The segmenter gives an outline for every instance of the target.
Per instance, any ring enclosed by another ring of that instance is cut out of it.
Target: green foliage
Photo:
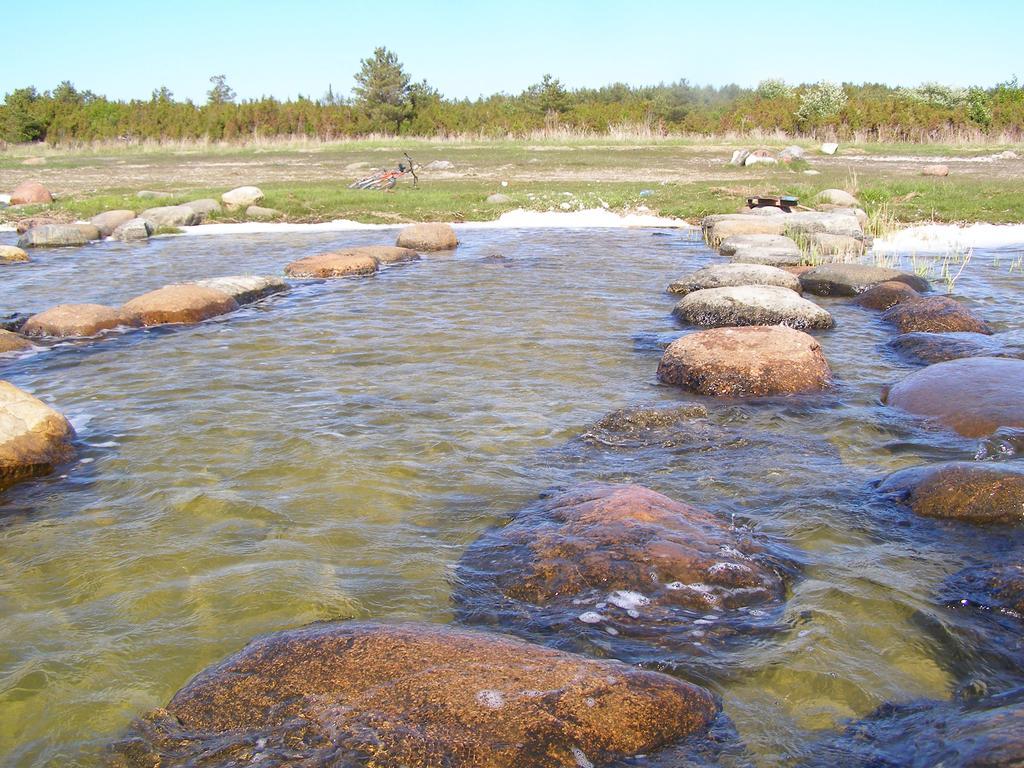
[[[756,93],[760,98],[769,100],[774,99],[788,99],[793,97],[794,93],[793,89],[786,84],[784,80],[778,79],[767,79],[759,82],[756,89]]]
[[[569,104],[569,95],[560,80],[546,73],[539,84],[534,84],[528,88],[525,95],[530,104],[543,115],[557,115],[567,111]]]
[[[207,93],[207,101],[208,105],[223,105],[235,102],[236,94],[227,84],[225,75],[221,74],[219,75],[211,76],[210,81],[212,87]]]
[[[413,100],[413,90],[410,77],[405,71],[396,54],[383,47],[377,47],[373,57],[361,60],[361,69],[355,76],[356,85],[353,89],[356,97],[356,107],[362,111],[369,122],[369,129],[391,133],[398,133],[404,123],[412,116]],[[420,90],[427,88],[425,82],[419,85]]]

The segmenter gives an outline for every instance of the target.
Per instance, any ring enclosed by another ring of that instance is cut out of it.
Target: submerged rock
[[[702,394],[723,397],[756,397],[824,390],[830,385],[831,371],[818,342],[808,334],[783,326],[753,326],[741,328],[721,328],[689,334],[670,344],[664,353],[658,368],[658,378],[664,382],[684,387]]]
[[[732,636],[775,627],[793,565],[768,554],[762,541],[712,514],[688,506],[642,486],[587,484],[537,503],[516,515],[510,523],[487,532],[468,548],[459,563],[454,598],[461,621],[496,626],[567,647],[597,649],[625,660],[686,665],[693,654],[699,655]]]
[[[1024,764],[1024,687],[995,696],[967,701],[928,701],[905,704],[886,704],[867,717],[849,726],[845,732],[813,746],[811,756],[796,764],[803,768],[920,768],[1011,768]]]
[[[391,624],[355,621],[317,624],[256,639],[234,656],[205,670],[174,695],[168,705],[133,723],[126,738],[112,746],[117,766],[186,765],[198,767],[257,763],[262,766],[375,766],[379,768],[547,768],[601,765],[640,754],[656,759],[659,750],[703,734],[717,714],[717,703],[707,690],[666,675],[641,670],[613,661],[600,661],[531,644],[502,635],[430,624]]]
[[[30,247],[53,247],[82,246],[89,242],[91,238],[76,225],[60,224],[44,224],[31,228],[22,235],[18,242],[18,246],[23,248]]]
[[[85,303],[86,304],[62,304],[30,317],[23,326],[22,333],[28,336],[73,337],[87,337],[96,335],[102,331],[125,325],[136,326],[140,324],[138,320],[124,313],[121,309],[102,305]]]
[[[743,285],[772,285],[787,288],[799,293],[801,289],[799,280],[794,276],[778,268],[766,265],[735,263],[737,264],[718,264],[702,268],[670,284],[667,291],[677,294],[687,294],[701,289]]]
[[[441,223],[419,223],[404,228],[400,231],[396,243],[398,247],[406,248],[418,251],[438,251],[455,249],[459,243],[455,231],[449,224]]]
[[[946,586],[945,592],[947,600],[963,607],[976,607],[984,610],[997,612],[1017,621],[1024,621],[1024,563],[1005,563],[993,565],[975,566],[965,569],[954,576]]]
[[[798,245],[791,238],[780,235],[734,235],[724,240],[719,247],[720,254],[730,257],[732,262],[751,264],[761,264],[771,266],[796,266],[802,261],[803,255]]]
[[[1024,331],[1011,331],[990,336],[976,333],[946,333],[916,332],[899,335],[890,341],[889,346],[895,350],[904,358],[912,362],[930,364],[968,357],[1007,357],[1024,358]]]
[[[694,325],[711,327],[783,324],[797,329],[820,328],[831,328],[834,323],[832,317],[825,309],[805,299],[790,289],[776,286],[755,286],[744,285],[699,290],[686,295],[673,310],[673,314],[684,322]]]
[[[228,294],[220,290],[196,284],[178,284],[167,286],[144,294],[129,301],[122,308],[124,313],[135,322],[148,326],[175,323],[194,323],[238,309],[238,303]]]
[[[883,402],[912,414],[929,417],[965,436],[973,438],[991,435],[1001,427],[1024,428],[1024,389],[1020,384],[1024,379],[1024,360],[1011,358],[971,357],[934,364],[915,372],[883,393]]]
[[[422,257],[413,249],[404,247],[375,245],[373,246],[366,246],[350,249],[346,252],[368,255],[377,260],[379,264],[386,265],[408,262],[418,260]]]
[[[212,278],[196,281],[196,285],[214,289],[230,295],[239,304],[251,303],[272,294],[287,291],[290,286],[281,278],[270,276],[241,275]]]
[[[17,333],[4,329],[0,329],[0,354],[24,351],[32,347],[32,343],[27,339]]]
[[[1024,523],[1024,468],[1011,463],[975,462],[949,462],[904,469],[889,475],[878,486],[879,492],[908,507],[915,513],[923,516],[979,523]]]
[[[0,263],[10,264],[11,263],[21,263],[28,262],[29,258],[26,252],[19,247],[6,245],[0,245]]]
[[[65,417],[28,393],[5,381],[0,381],[0,487],[6,487],[13,483],[28,477],[49,473],[56,466],[72,459],[75,453],[72,443],[74,431]]]
[[[41,183],[33,181],[26,181],[17,185],[11,193],[10,205],[35,204],[47,204],[53,202],[53,198],[50,192]]]
[[[306,257],[288,264],[285,268],[285,273],[291,277],[304,278],[331,278],[358,275],[369,275],[378,271],[379,265],[377,258],[358,249],[351,249],[342,251],[319,254]]]
[[[954,332],[992,334],[991,328],[960,302],[945,296],[932,296],[897,304],[884,312],[880,318],[895,325],[901,333],[924,332],[931,333]]]
[[[847,264],[827,264],[816,267],[802,274],[799,278],[806,292],[819,295],[855,296],[880,283],[890,281],[902,282],[918,291],[927,291],[930,287],[926,280],[918,276],[892,269],[863,264],[845,263]]]
[[[222,194],[221,200],[228,211],[235,211],[243,209],[261,202],[264,198],[264,193],[258,187],[252,186],[243,186],[231,190]]]
[[[897,281],[886,281],[873,285],[855,298],[854,303],[864,308],[884,311],[893,306],[919,298],[921,293],[905,283]]]
[[[102,237],[110,237],[117,228],[123,224],[135,218],[135,213],[130,210],[113,210],[101,213],[91,218],[90,223],[96,227]]]

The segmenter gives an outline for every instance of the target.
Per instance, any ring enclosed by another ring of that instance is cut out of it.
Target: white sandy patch
[[[917,155],[842,155],[843,160],[859,161],[892,162],[929,164],[968,163],[989,163],[1020,159],[1014,152],[977,156],[941,156],[935,155],[931,156]]]
[[[517,209],[505,213],[495,221],[458,223],[453,225],[457,230],[468,229],[531,229],[554,228],[578,229],[595,228],[694,228],[683,220],[638,213],[620,214],[602,209],[594,209],[571,212],[540,212]],[[183,228],[182,233],[191,236],[199,235],[297,233],[376,230],[395,230],[405,225],[387,224],[368,224],[341,219],[329,222],[308,224],[290,223],[254,222],[211,224]]]
[[[874,251],[879,252],[945,252],[975,248],[994,248],[1016,246],[1024,246],[1024,224],[998,225],[983,223],[964,226],[944,224],[925,225],[908,228],[874,240]]]

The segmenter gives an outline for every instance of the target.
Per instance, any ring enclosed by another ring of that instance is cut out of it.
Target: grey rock
[[[25,232],[18,241],[18,246],[22,248],[31,247],[80,246],[90,241],[89,233],[83,231],[78,225],[52,224],[47,224],[34,227]]]
[[[818,195],[818,200],[823,203],[847,207],[857,207],[861,204],[853,195],[843,190],[833,188],[821,191]]]
[[[201,215],[197,213],[187,205],[177,205],[152,208],[143,211],[141,217],[150,221],[155,228],[192,226],[201,222]]]
[[[772,266],[758,264],[732,263],[712,265],[698,270],[670,284],[669,292],[679,294],[687,294],[704,289],[734,286],[755,285],[779,286],[800,293],[801,287],[798,277]]]
[[[96,227],[102,237],[109,237],[118,226],[135,218],[135,213],[130,210],[114,210],[101,213],[91,218],[89,223]]]
[[[264,193],[258,187],[252,186],[244,186],[236,188],[224,193],[221,198],[222,202],[228,210],[239,210],[258,203],[264,199]]]
[[[843,235],[864,239],[864,232],[856,217],[832,212],[814,212],[799,212],[788,215],[784,220],[787,233],[800,233],[804,234],[823,233],[838,235]]]
[[[280,217],[283,215],[280,211],[273,209],[254,205],[250,205],[246,209],[245,213],[248,218],[259,219],[271,219]]]
[[[230,295],[239,304],[251,303],[272,294],[286,291],[290,288],[282,278],[271,276],[240,275],[212,278],[196,281],[197,285],[219,290]]]
[[[795,241],[788,237],[780,235],[754,235],[734,235],[723,241],[719,249],[721,254],[729,257],[733,262],[774,266],[795,266],[801,264],[802,254]]]
[[[454,164],[447,160],[434,160],[422,167],[426,170],[449,170],[454,168]]]
[[[148,239],[155,229],[154,225],[149,220],[142,218],[135,218],[118,226],[111,234],[111,239],[127,242],[139,241]]]
[[[163,191],[141,190],[136,193],[136,197],[144,199],[169,199],[174,197],[173,193]]]
[[[499,193],[489,195],[486,199],[487,204],[507,204],[512,202],[512,198],[507,195]]]
[[[674,308],[673,314],[688,324],[711,327],[761,325],[784,325],[800,330],[814,328],[829,328],[835,325],[831,315],[821,307],[803,298],[790,289],[776,286],[752,286],[746,285],[699,290],[685,296]]]
[[[211,213],[219,213],[222,209],[220,203],[213,199],[200,199],[183,204],[199,214],[204,215]]]
[[[818,295],[854,296],[881,282],[892,281],[902,282],[921,292],[928,291],[930,286],[927,280],[916,275],[892,269],[863,264],[847,263],[820,265],[800,275],[800,281],[805,291]]]

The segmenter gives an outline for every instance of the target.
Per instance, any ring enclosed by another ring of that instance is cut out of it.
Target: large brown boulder
[[[22,328],[22,333],[29,336],[70,337],[86,337],[93,336],[103,331],[124,325],[137,326],[140,322],[135,318],[125,314],[121,309],[102,305],[85,303],[86,304],[62,304],[30,317]]]
[[[854,296],[865,291],[876,284],[888,281],[902,282],[918,291],[928,291],[930,286],[926,280],[916,275],[892,269],[863,264],[845,263],[837,263],[818,266],[802,274],[800,280],[806,292],[818,295]]]
[[[396,242],[396,246],[417,251],[439,251],[455,249],[459,242],[453,228],[449,224],[432,222],[415,224],[404,228],[400,231]]]
[[[901,333],[924,332],[934,333],[951,332],[967,332],[985,334],[992,334],[992,329],[959,301],[943,296],[931,296],[918,299],[914,301],[899,303],[885,311],[881,316],[881,320],[894,324]]]
[[[833,318],[828,311],[787,288],[765,285],[741,285],[697,290],[686,295],[673,309],[673,314],[683,322],[693,325],[711,327],[783,324],[797,329],[820,328],[831,328],[834,324]]]
[[[135,218],[135,212],[128,210],[113,210],[98,214],[88,221],[98,229],[102,237],[110,237],[114,231],[121,225]]]
[[[664,353],[658,368],[658,378],[663,382],[680,386],[702,394],[724,397],[755,397],[823,390],[829,386],[831,378],[830,368],[817,341],[807,334],[784,326],[748,326],[750,327],[712,329],[687,335],[670,344]]]
[[[493,625],[526,636],[555,637],[563,647],[604,648],[622,660],[687,664],[691,656],[757,627],[766,629],[778,621],[793,565],[769,552],[769,543],[731,525],[729,520],[686,505],[640,485],[586,484],[541,501],[518,513],[510,523],[493,529],[469,546],[459,563],[455,599],[461,621]]]
[[[220,290],[195,284],[179,284],[168,286],[146,293],[127,302],[122,308],[123,313],[133,321],[148,326],[172,323],[194,323],[238,309],[238,303],[228,294]]]
[[[13,205],[26,204],[47,204],[53,202],[53,198],[51,194],[41,183],[33,181],[27,181],[20,184],[12,191],[10,203]]]
[[[0,263],[23,263],[29,261],[29,257],[25,251],[19,247],[6,245],[0,245]]]
[[[879,490],[922,516],[953,519],[978,523],[1024,523],[1024,468],[1011,463],[979,462],[948,462],[905,469],[889,475],[879,485]]]
[[[0,487],[5,487],[24,478],[49,473],[55,466],[70,460],[75,454],[72,442],[74,431],[66,418],[36,398],[5,381],[0,381]]]
[[[17,352],[24,351],[32,347],[32,343],[27,339],[17,333],[4,329],[0,329],[0,354],[12,352]]]
[[[884,311],[896,305],[916,299],[920,297],[920,293],[905,283],[897,281],[885,281],[873,285],[855,298],[854,303],[864,308]]]
[[[888,405],[921,416],[929,417],[967,437],[975,438],[990,435],[1001,427],[1024,428],[1024,360],[1012,358],[970,357],[935,364],[915,372],[883,393],[883,401]]]
[[[353,621],[317,624],[256,639],[234,656],[203,671],[175,695],[167,706],[134,723],[127,737],[112,748],[120,766],[188,765],[198,767],[257,763],[262,766],[374,766],[378,768],[575,768],[586,765],[604,765],[640,754],[647,755],[704,732],[717,713],[717,703],[707,690],[663,674],[645,671],[614,661],[596,660],[531,644],[502,635],[430,624],[392,624]]]
[[[379,268],[379,261],[373,256],[355,249],[337,251],[309,256],[291,263],[285,267],[285,273],[290,276],[301,278],[331,278],[358,275],[368,275],[377,272]]]

